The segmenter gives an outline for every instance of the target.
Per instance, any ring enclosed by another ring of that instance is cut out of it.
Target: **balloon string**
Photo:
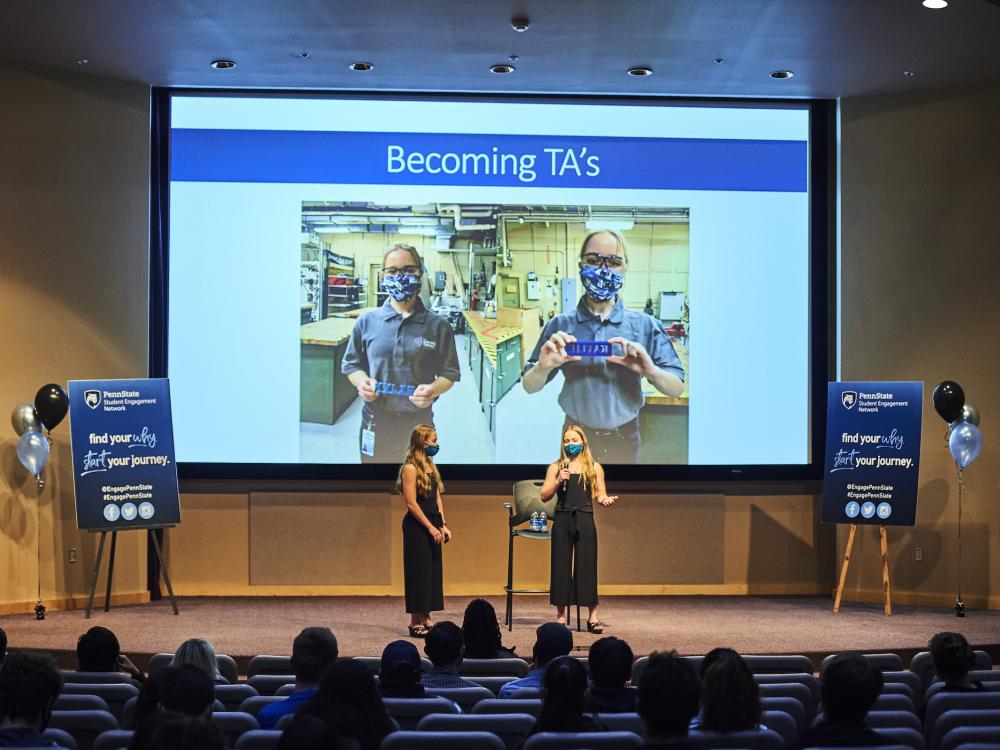
[[[958,508],[958,598],[961,602],[962,566],[962,542],[961,538],[962,528],[962,503],[964,492],[964,481],[963,468],[959,465],[958,472],[959,487]]]
[[[41,590],[42,586],[41,581],[41,561],[40,538],[40,502],[36,502],[36,531],[37,579],[37,602],[41,603]]]

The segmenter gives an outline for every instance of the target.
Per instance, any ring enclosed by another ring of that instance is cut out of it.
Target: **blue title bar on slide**
[[[171,177],[172,181],[219,182],[539,187],[776,192],[807,192],[807,141],[668,138],[582,137],[423,133],[182,129],[171,130]]]

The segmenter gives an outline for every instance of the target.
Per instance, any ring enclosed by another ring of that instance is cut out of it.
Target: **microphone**
[[[565,470],[569,468],[570,461],[567,457],[563,462],[563,469]],[[563,481],[562,489],[565,494],[567,488],[568,480]]]

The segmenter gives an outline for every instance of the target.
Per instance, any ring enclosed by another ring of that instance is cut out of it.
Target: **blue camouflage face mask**
[[[428,456],[433,457],[438,453],[440,449],[440,445],[434,444],[436,445],[429,445],[425,447],[425,451]]]
[[[399,274],[397,275],[387,275],[383,277],[382,286],[392,299],[398,302],[404,302],[409,300],[414,297],[420,288],[421,282],[421,277],[415,274]]]
[[[596,267],[585,265],[580,270],[580,277],[588,295],[598,301],[606,301],[612,299],[623,286],[624,278],[623,273],[604,267]]]
[[[575,457],[581,454],[583,450],[583,444],[567,444],[564,449],[567,455],[571,457]]]

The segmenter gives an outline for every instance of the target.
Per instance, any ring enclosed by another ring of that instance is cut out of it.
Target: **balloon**
[[[40,389],[36,395],[34,403],[39,418],[46,428],[50,431],[56,427],[64,418],[68,410],[68,398],[64,389],[56,384],[47,384]]]
[[[962,407],[962,412],[956,421],[951,424],[952,428],[956,427],[960,424],[964,422],[977,426],[979,426],[981,421],[981,415],[979,409],[971,404],[967,403]]]
[[[949,451],[960,468],[964,469],[976,459],[982,450],[983,442],[983,435],[978,427],[970,423],[961,423],[952,430],[949,440]]]
[[[37,479],[40,475],[49,458],[50,448],[48,442],[44,436],[38,432],[30,431],[22,435],[18,442],[16,450],[19,460],[29,473]]]
[[[960,385],[952,381],[942,381],[935,386],[932,397],[933,404],[936,411],[946,422],[951,423],[956,421],[962,413],[962,409],[965,403],[965,394]]]
[[[11,415],[11,421],[17,435],[22,435],[29,431],[42,432],[43,426],[33,405],[26,403],[22,403],[15,407]]]

